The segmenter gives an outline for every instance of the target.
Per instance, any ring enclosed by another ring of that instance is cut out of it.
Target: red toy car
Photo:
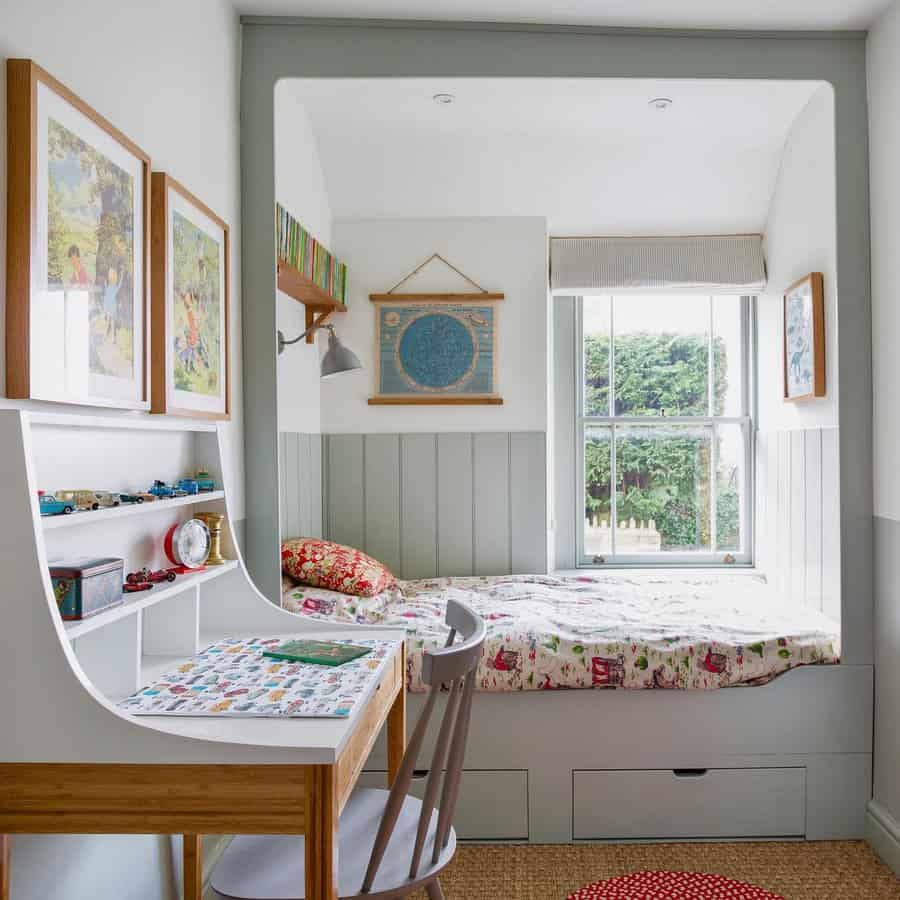
[[[138,571],[130,573],[126,576],[126,582],[134,585],[146,583],[152,584],[166,581],[170,582],[174,581],[176,577],[176,573],[171,570],[160,570],[152,571],[146,567]]]
[[[126,593],[140,592],[149,590],[153,588],[153,584],[144,582],[126,582],[123,586],[123,592]]]

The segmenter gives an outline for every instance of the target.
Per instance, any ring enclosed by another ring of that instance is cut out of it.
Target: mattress
[[[408,635],[407,685],[412,692],[426,689],[421,679],[423,650],[444,645],[448,631],[442,619],[450,596],[470,605],[486,620],[487,637],[477,674],[479,691],[496,692],[577,688],[703,690],[765,683],[796,666],[839,663],[839,626],[817,610],[782,603],[763,578],[745,574],[699,576],[625,575],[604,573],[565,577],[530,575],[443,578],[398,582],[397,587],[371,598],[359,598],[301,585],[285,578],[282,605],[288,610],[321,620],[404,627]]]

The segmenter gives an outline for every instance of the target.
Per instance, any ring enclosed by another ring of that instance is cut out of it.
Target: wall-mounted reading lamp
[[[287,346],[298,343],[309,334],[321,329],[325,329],[329,331],[328,348],[321,361],[320,374],[323,379],[347,372],[363,368],[361,363],[357,356],[340,341],[331,324],[314,324],[296,338],[287,340],[281,331],[277,331],[278,345],[278,355],[282,354]]]

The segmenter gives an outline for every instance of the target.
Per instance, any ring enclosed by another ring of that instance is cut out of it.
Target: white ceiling
[[[818,85],[812,82],[668,81],[601,79],[313,79],[281,82],[277,102],[305,109],[317,144],[332,212],[335,219],[523,215],[547,216],[553,234],[638,234],[755,232],[763,229],[787,131]],[[452,92],[457,100],[449,106],[437,106],[431,98],[437,92]],[[661,95],[675,100],[669,109],[658,111],[647,102]]]
[[[747,29],[865,29],[888,5],[891,0],[558,0],[550,5],[543,0],[385,0],[234,0],[241,14],[482,21],[607,26]]]

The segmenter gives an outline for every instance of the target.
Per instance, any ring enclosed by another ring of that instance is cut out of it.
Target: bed
[[[705,690],[734,686],[760,685],[797,666],[839,663],[840,641],[839,627],[817,610],[780,604],[763,578],[749,575],[682,576],[585,574],[574,577],[526,575],[442,578],[399,582],[396,587],[368,599],[300,585],[285,575],[281,605],[292,612],[329,621],[406,627],[408,635],[407,681],[410,691],[424,691],[421,675],[423,650],[445,644],[446,632],[442,614],[451,595],[471,605],[488,623],[488,636],[478,675],[478,691],[491,692],[593,688]]]
[[[282,606],[314,621],[404,626],[409,634],[407,670],[409,721],[415,721],[424,701],[420,679],[422,650],[446,640],[442,619],[446,598],[454,593],[485,616],[490,631],[482,660],[455,826],[463,839],[547,842],[618,839],[857,838],[863,835],[866,803],[871,793],[871,733],[873,682],[871,666],[840,664],[840,627],[816,610],[782,602],[765,580],[751,573],[665,574],[591,572],[566,577],[541,575],[441,578],[402,582],[372,598],[357,598],[283,580]],[[387,749],[379,743],[370,757],[360,783],[383,785]],[[412,791],[424,790],[424,779],[416,779]]]

